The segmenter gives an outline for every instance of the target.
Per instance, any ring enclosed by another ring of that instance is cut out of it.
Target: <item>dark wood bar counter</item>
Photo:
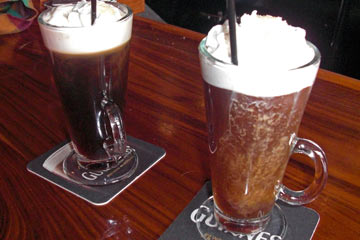
[[[95,206],[32,174],[26,170],[27,163],[68,138],[65,128],[59,100],[52,82],[50,59],[42,41],[37,23],[22,33],[0,36],[0,239],[117,239],[148,240],[157,239],[187,205],[209,177],[208,152],[203,89],[197,47],[204,35],[173,26],[135,17],[132,36],[125,124],[127,134],[164,148],[167,154],[164,158],[106,206]],[[320,215],[320,222],[312,239],[319,240],[359,239],[360,233],[360,81],[320,69],[300,127],[299,136],[311,139],[318,143],[328,155],[329,177],[326,187],[317,199],[306,206],[316,210]],[[286,185],[294,189],[302,189],[310,183],[314,173],[311,160],[295,156],[290,161],[284,181]]]

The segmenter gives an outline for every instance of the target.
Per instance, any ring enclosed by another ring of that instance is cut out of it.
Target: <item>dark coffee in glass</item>
[[[102,147],[104,140],[110,137],[111,132],[107,128],[107,123],[103,115],[105,114],[103,106],[105,97],[110,102],[114,102],[120,109],[122,114],[125,106],[125,98],[127,82],[129,55],[129,42],[119,47],[104,52],[88,54],[65,54],[52,52],[53,69],[55,82],[61,99],[68,123],[67,124],[70,136],[78,153],[85,158],[90,160],[105,159],[108,157],[106,152]]]
[[[137,166],[138,162],[136,151],[127,144],[125,130],[123,124],[128,72],[130,43],[133,17],[132,10],[125,5],[117,3],[108,3],[97,1],[100,19],[96,19],[94,26],[87,23],[89,15],[81,15],[90,6],[90,2],[81,2],[71,5],[63,5],[47,9],[39,15],[39,25],[45,45],[49,50],[53,68],[53,75],[66,117],[66,125],[75,151],[64,161],[63,167],[66,174],[76,182],[91,185],[102,185],[116,182],[127,178],[133,174]],[[84,25],[78,26],[77,18],[63,18],[71,15],[79,16],[79,22]],[[89,173],[97,178],[86,178]],[[62,12],[69,12],[67,16]]]

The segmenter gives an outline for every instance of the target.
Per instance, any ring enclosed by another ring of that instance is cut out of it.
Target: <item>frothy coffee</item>
[[[213,62],[202,62],[203,77],[208,83],[217,87],[234,91],[252,96],[267,97],[279,96],[299,91],[313,84],[317,70],[317,66],[300,69],[299,68],[311,62],[314,58],[315,54],[313,50],[308,44],[305,38],[306,33],[303,29],[291,26],[279,17],[265,16],[259,16],[255,11],[250,15],[246,14],[241,17],[241,23],[236,25],[238,56],[238,66],[231,65],[229,34],[228,26],[227,22],[222,25],[218,25],[212,28],[207,37],[206,44],[206,48],[209,54],[214,58],[222,61],[226,65],[228,65],[225,73],[223,68],[212,68]],[[296,73],[290,69],[297,69]]]
[[[320,62],[320,55],[315,46],[305,40],[305,31],[299,28],[292,27],[280,18],[268,16],[259,16],[254,12],[250,15],[244,15],[241,19],[241,24],[237,26],[238,65],[231,64],[228,28],[227,24],[215,26],[199,45],[202,75],[204,80],[205,99],[210,157],[210,164],[213,194],[215,206],[215,218],[225,230],[248,234],[255,233],[264,229],[271,215],[271,210],[278,195],[280,186],[292,149],[293,140],[297,133],[301,120]]]
[[[94,25],[78,25],[82,18],[89,18],[85,22],[91,19],[89,12],[89,2],[79,2],[75,4],[68,4],[45,10],[39,17],[39,24],[45,45],[49,50],[53,66],[53,76],[66,117],[67,128],[77,154],[81,157],[81,162],[103,160],[108,162],[109,154],[107,146],[113,138],[110,123],[107,119],[108,111],[105,107],[110,105],[118,107],[122,113],[125,105],[125,96],[126,92],[132,22],[132,11],[124,5],[117,3],[108,3],[97,1],[98,14]]]
[[[75,54],[92,53],[104,51],[118,47],[124,44],[130,40],[132,28],[132,18],[131,9],[124,7],[116,7],[110,3],[106,3],[101,1],[97,1],[97,17],[94,25],[91,25],[91,11],[90,2],[81,1],[75,4],[60,5],[42,13],[39,17],[39,21],[42,26],[41,30],[45,46],[51,51],[68,54],[71,53]]]

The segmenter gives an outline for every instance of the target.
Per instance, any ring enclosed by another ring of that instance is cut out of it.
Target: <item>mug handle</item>
[[[104,127],[106,133],[106,137],[103,143],[103,147],[107,154],[109,158],[113,158],[115,156],[123,156],[126,151],[126,135],[124,129],[121,112],[118,106],[114,103],[108,99],[104,98],[101,103],[102,108],[108,121],[104,121],[105,126]],[[108,133],[110,129],[111,133]]]
[[[314,142],[303,138],[299,138],[295,136],[292,142],[293,147],[291,153],[297,153],[306,155],[314,161],[315,169],[315,174],[313,182],[305,189],[301,191],[294,191],[281,184],[279,188],[278,198],[283,201],[291,205],[301,205],[309,203],[317,197],[324,187],[326,183],[328,175],[327,164],[327,160],[324,151]]]

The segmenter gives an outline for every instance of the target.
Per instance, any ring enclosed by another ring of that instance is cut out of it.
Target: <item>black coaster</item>
[[[255,235],[241,235],[231,236],[225,235],[220,238],[218,237],[215,238],[209,234],[205,237],[210,240],[235,240],[233,239],[242,240],[308,240],[312,238],[320,218],[318,213],[312,209],[303,206],[299,207],[290,206],[279,201],[278,200],[277,205],[280,206],[285,216],[288,225],[285,237],[282,238],[272,232],[275,231],[276,227],[274,223],[270,222],[267,228],[262,232]],[[198,209],[202,203],[212,195],[211,190],[211,182],[206,182],[202,189],[198,193],[188,205],[162,235],[158,240],[202,240],[202,239],[196,225],[195,218]],[[214,228],[218,227],[213,216],[201,219],[207,225]]]
[[[59,145],[27,164],[27,170],[83,199],[95,205],[104,205],[108,203],[125,189],[161,159],[166,155],[165,150],[159,147],[127,135],[127,140],[129,145],[136,150],[139,161],[137,168],[132,176],[122,181],[113,184],[102,186],[91,186],[78,184],[64,174],[62,166],[63,160],[73,151],[69,142],[65,142]],[[99,177],[94,173],[89,172],[85,177],[91,179]]]

